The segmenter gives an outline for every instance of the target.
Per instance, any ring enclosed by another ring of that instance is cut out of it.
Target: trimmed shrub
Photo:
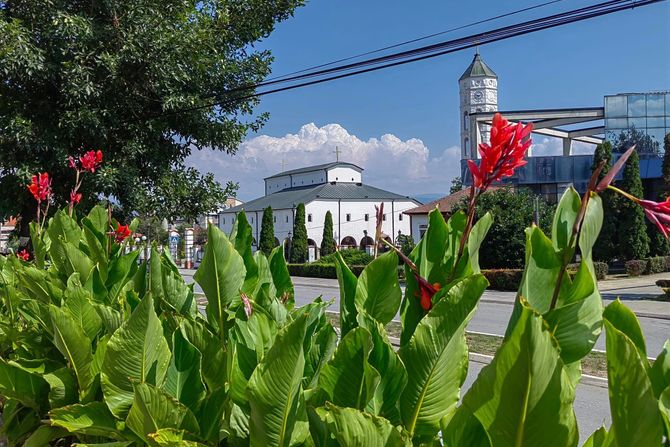
[[[321,278],[336,279],[337,277],[335,265],[331,264],[310,263],[308,264],[288,264],[288,269],[291,276],[304,277]],[[360,275],[365,267],[360,265],[352,265],[354,266],[349,266],[351,270],[356,276]]]
[[[643,260],[629,260],[625,264],[626,273],[630,276],[639,276],[645,273],[647,264],[647,262]]]
[[[593,263],[597,280],[601,280],[605,279],[609,271],[609,267],[607,263],[603,262],[595,262]]]
[[[656,281],[656,285],[661,288],[664,292],[667,298],[670,298],[670,280],[662,279]]]
[[[667,269],[667,262],[665,257],[659,256],[657,257],[651,257],[644,260],[647,263],[645,273],[646,274],[664,273]]]
[[[344,250],[340,250],[339,252],[347,265],[367,265],[375,258],[362,250],[354,249],[348,249]],[[336,262],[336,253],[334,253],[329,255],[321,257],[316,263],[323,264],[330,264],[334,265]]]
[[[482,273],[490,283],[489,288],[491,289],[503,291],[516,291],[518,290],[523,273],[523,269],[492,269],[490,270],[482,270]]]
[[[666,262],[666,271],[670,271],[670,256],[666,256],[665,258]]]

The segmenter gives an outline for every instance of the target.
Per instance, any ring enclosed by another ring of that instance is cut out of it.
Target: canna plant
[[[204,258],[194,277],[204,293],[202,298],[183,279],[168,252],[154,246],[148,260],[138,264],[138,251],[127,251],[132,227],[110,222],[108,213],[98,206],[78,222],[76,214],[58,210],[42,231],[34,234],[32,262],[15,256],[0,257],[0,394],[3,399],[3,432],[11,445],[150,446],[539,446],[578,446],[579,438],[573,404],[581,373],[581,362],[604,330],[606,338],[612,426],[598,430],[584,444],[590,446],[668,445],[670,402],[670,341],[651,366],[640,326],[634,314],[618,301],[603,309],[590,255],[604,218],[598,193],[609,186],[614,175],[596,185],[594,180],[583,197],[569,188],[559,202],[550,236],[533,225],[526,230],[526,268],[505,338],[494,358],[464,395],[460,394],[468,369],[467,326],[487,285],[478,265],[478,250],[494,218],[489,214],[476,218],[473,205],[484,190],[523,163],[530,129],[495,117],[491,143],[482,150],[483,163],[471,167],[476,178],[468,213],[455,213],[446,222],[437,209],[430,214],[427,233],[408,257],[392,250],[378,256],[357,278],[339,255],[336,267],[340,289],[338,329],[324,315],[331,303],[319,297],[306,306],[295,307],[293,285],[280,247],[267,255],[252,252],[252,230],[242,211],[230,236],[210,225]],[[399,314],[402,325],[399,347],[392,345],[384,327]],[[404,296],[396,277],[399,256],[405,264],[407,281]],[[573,278],[565,270],[579,251],[579,270]],[[665,223],[663,205],[652,209],[657,221]]]

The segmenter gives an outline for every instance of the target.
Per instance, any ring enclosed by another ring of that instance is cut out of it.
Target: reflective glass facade
[[[658,93],[634,94],[622,94],[606,96],[604,104],[605,128],[605,139],[612,141],[624,131],[633,128],[649,136],[658,146],[659,153],[663,151],[663,141],[666,134],[670,132],[670,92],[656,92]]]

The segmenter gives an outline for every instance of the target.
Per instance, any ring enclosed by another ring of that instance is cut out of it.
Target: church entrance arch
[[[308,239],[308,262],[313,262],[317,260],[317,246],[316,242],[312,239]]]
[[[366,235],[361,239],[360,244],[360,250],[364,251],[369,254],[372,254],[374,251],[374,239],[369,236]]]
[[[340,245],[342,249],[349,249],[356,248],[358,244],[357,243],[355,239],[351,236],[347,236],[342,239],[342,240]]]

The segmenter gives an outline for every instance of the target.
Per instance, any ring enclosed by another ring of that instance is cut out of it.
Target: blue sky
[[[205,152],[194,155],[192,162],[197,166],[214,172],[220,181],[233,180],[240,182],[239,197],[246,201],[262,193],[262,178],[280,170],[282,158],[287,169],[310,163],[331,161],[334,156],[331,152],[337,144],[344,152],[343,158],[364,165],[366,182],[405,194],[447,193],[452,176],[458,173],[459,118],[457,80],[472,59],[473,51],[467,50],[420,62],[319,85],[263,97],[258,111],[270,112],[270,120],[260,132],[248,136],[237,156]],[[479,47],[483,59],[499,75],[499,106],[500,110],[600,106],[604,95],[622,92],[670,90],[670,1],[656,4]],[[507,2],[484,0],[476,2],[435,1],[319,0],[310,2],[296,11],[295,17],[279,24],[271,36],[259,44],[259,48],[272,50],[274,56],[273,75],[279,75],[490,17],[544,1],[538,0]],[[420,43],[427,44],[590,4],[596,1],[565,0],[555,4],[494,22],[437,37]]]

